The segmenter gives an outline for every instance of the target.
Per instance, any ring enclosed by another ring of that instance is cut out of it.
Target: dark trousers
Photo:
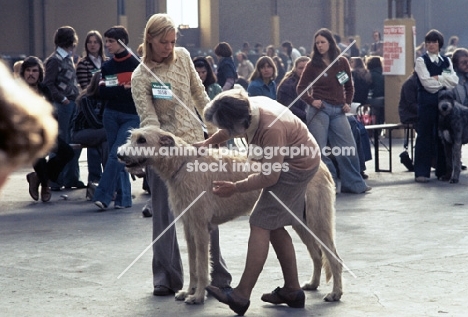
[[[42,187],[48,187],[48,181],[51,180],[55,182],[59,176],[61,172],[68,162],[73,158],[75,154],[73,150],[60,136],[57,140],[57,144],[54,153],[49,154],[49,158],[48,162],[45,158],[41,158],[37,160],[33,167],[40,181]]]
[[[161,236],[157,242],[153,244],[153,258],[152,265],[154,286],[162,285],[167,287],[175,292],[182,289],[183,285],[183,270],[179,247],[177,238],[175,225],[173,225]],[[174,217],[169,207],[167,189],[163,180],[148,166],[146,172],[148,183],[151,189],[151,199],[153,214],[153,240],[157,238],[173,222]],[[222,257],[219,247],[219,229],[212,230],[210,235],[211,241],[211,246],[210,251],[213,269],[211,275],[212,280],[211,284],[215,286],[222,287],[229,286],[232,278]]]
[[[85,129],[77,131],[72,131],[71,142],[74,143],[81,144],[87,147],[88,177],[88,182],[99,183],[101,178],[103,169],[105,166],[109,153],[109,145],[108,147],[106,132],[104,128],[100,129]]]
[[[438,135],[438,101],[437,94],[430,94],[426,92],[420,92],[418,96],[418,120],[416,128],[417,135],[415,147],[415,158],[414,167],[415,177],[430,177],[430,173],[433,162],[436,162],[435,166],[436,170],[436,176],[441,178],[445,173],[445,159],[443,146]]]

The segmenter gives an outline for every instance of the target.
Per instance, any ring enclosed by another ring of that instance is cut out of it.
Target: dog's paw
[[[452,139],[449,131],[447,130],[443,130],[442,133],[442,135],[446,142],[451,143],[452,143]]]
[[[317,289],[319,285],[319,283],[307,283],[301,286],[303,287],[300,287],[304,290],[317,290]]]
[[[181,301],[186,299],[189,295],[190,294],[186,291],[181,291],[183,290],[179,291],[175,294],[175,299]]]
[[[342,295],[342,292],[332,292],[328,294],[323,298],[323,300],[328,302],[339,301]]]
[[[459,180],[457,179],[453,179],[453,178],[449,180],[449,184],[450,183],[454,184],[459,182]]]
[[[203,304],[205,299],[204,295],[200,296],[192,295],[188,295],[185,299],[185,303],[188,304]]]

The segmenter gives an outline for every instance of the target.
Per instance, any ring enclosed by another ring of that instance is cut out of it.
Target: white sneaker
[[[95,205],[99,207],[101,209],[99,210],[103,210],[107,209],[107,206],[103,203],[99,201],[95,201]]]

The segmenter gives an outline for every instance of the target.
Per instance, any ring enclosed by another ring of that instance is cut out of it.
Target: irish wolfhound
[[[172,134],[153,127],[146,127],[133,130],[126,144],[119,148],[119,158],[130,171],[146,166],[151,166],[167,184],[170,206],[175,216],[180,215],[203,191],[207,191],[182,217],[189,258],[190,281],[187,290],[177,292],[176,298],[190,304],[203,303],[205,298],[205,288],[209,283],[209,230],[210,224],[221,224],[243,215],[249,214],[259,196],[260,191],[238,193],[228,198],[220,198],[212,193],[212,182],[217,180],[236,181],[248,177],[248,172],[234,171],[235,163],[247,163],[246,156],[222,155],[222,151],[214,150],[208,155],[200,155],[194,152],[195,148]],[[319,286],[322,264],[325,269],[327,282],[333,276],[333,291],[324,297],[324,301],[338,301],[342,294],[342,265],[336,250],[334,241],[335,207],[335,188],[333,180],[326,166],[322,162],[319,169],[308,186],[306,198],[306,225],[320,240],[327,249],[323,248],[302,225],[296,223],[293,227],[307,247],[314,265],[313,273],[310,281],[302,287],[306,290],[315,290]],[[197,171],[193,168],[197,162],[199,167],[210,163],[213,168],[224,164],[225,172],[221,168],[216,172]],[[155,155],[147,150],[154,150]],[[171,150],[173,155],[168,155]]]
[[[441,90],[438,95],[439,99],[438,105],[439,113],[439,134],[442,140],[444,146],[447,168],[447,180],[450,174],[450,183],[458,183],[461,169],[461,152],[462,144],[468,144],[468,107],[465,107],[455,100],[452,92],[448,90]]]

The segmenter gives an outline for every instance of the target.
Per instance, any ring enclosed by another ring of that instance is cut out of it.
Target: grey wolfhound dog
[[[212,150],[209,156],[196,154],[196,148],[170,133],[154,127],[145,127],[132,131],[127,143],[120,147],[118,156],[130,172],[145,166],[151,166],[165,182],[168,190],[170,208],[177,218],[202,192],[207,191],[182,217],[189,258],[190,281],[186,291],[179,291],[176,295],[176,300],[184,300],[189,304],[203,303],[205,299],[205,289],[209,284],[209,243],[210,239],[209,232],[210,224],[222,224],[243,215],[249,215],[261,191],[238,193],[228,198],[222,198],[212,194],[212,182],[217,180],[236,181],[246,178],[250,173],[233,171],[234,163],[248,163],[246,156],[223,155],[219,150]],[[322,247],[300,223],[292,226],[305,244],[314,264],[314,268],[311,280],[302,287],[306,290],[315,290],[319,285],[322,266],[324,267],[327,281],[333,276],[333,291],[324,297],[324,301],[338,301],[342,294],[342,263],[337,253],[334,241],[335,225],[335,188],[333,180],[326,166],[322,162],[319,169],[308,186],[306,194],[306,225],[321,241],[326,248]],[[201,164],[225,164],[225,171],[211,172],[190,171],[189,167],[197,161]],[[172,151],[172,155],[153,155],[139,150],[154,149],[154,153],[159,153]],[[177,153],[185,155],[174,155]]]
[[[445,152],[447,168],[447,179],[450,177],[449,183],[458,183],[461,169],[461,152],[462,144],[468,143],[468,107],[464,106],[455,100],[452,91],[448,90],[441,90],[438,95],[439,99],[438,105],[439,113],[439,122],[438,126],[439,132],[439,136],[441,137]]]

